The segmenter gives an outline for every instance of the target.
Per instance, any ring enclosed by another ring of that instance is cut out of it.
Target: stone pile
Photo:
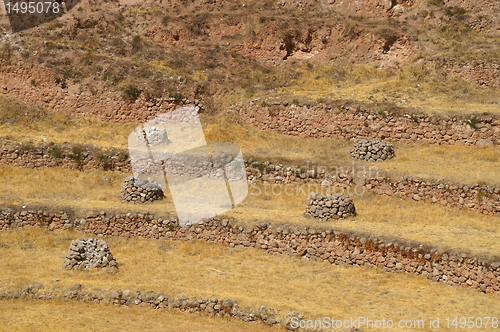
[[[108,267],[113,268],[117,267],[116,261],[111,253],[107,243],[103,240],[92,238],[81,238],[77,240],[73,240],[70,246],[63,265],[65,269],[70,270],[74,269],[77,270],[86,270],[94,268],[101,268]]]
[[[306,211],[305,214],[312,217],[325,221],[340,219],[356,215],[355,207],[352,198],[347,195],[340,194],[324,195],[320,195],[312,191],[307,201]]]
[[[152,146],[156,146],[164,144],[168,144],[171,142],[168,138],[167,132],[165,128],[158,128],[155,126],[151,126],[153,127],[148,127],[144,128],[142,132],[139,133],[137,140],[139,143],[143,143],[147,141],[148,144]]]
[[[393,158],[395,156],[394,151],[394,145],[385,142],[378,139],[373,140],[365,139],[356,139],[352,148],[350,152],[351,157],[367,161],[382,161]]]
[[[165,197],[162,189],[159,184],[152,180],[148,179],[137,179],[131,176],[124,179],[120,195],[120,199],[127,202],[134,203],[150,203],[154,201],[162,199]]]
[[[37,282],[33,282],[15,291],[0,291],[0,299],[25,299],[48,300],[81,301],[87,303],[91,301],[95,304],[113,305],[127,307],[136,307],[154,309],[173,310],[188,313],[204,313],[209,316],[226,317],[246,322],[261,322],[269,326],[287,325],[287,330],[294,331],[298,330],[293,323],[293,316],[302,321],[305,316],[295,311],[290,313],[287,318],[283,319],[276,317],[277,310],[263,305],[255,308],[241,307],[234,300],[213,298],[189,298],[183,294],[173,297],[159,292],[126,290],[116,290],[111,292],[101,291],[94,291],[90,292],[81,284],[75,284],[70,287],[47,287]]]

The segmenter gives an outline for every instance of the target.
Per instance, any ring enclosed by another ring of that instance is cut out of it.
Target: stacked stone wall
[[[69,270],[74,269],[79,270],[83,270],[99,268],[114,268],[118,266],[106,242],[102,239],[88,238],[81,238],[72,241],[65,259],[63,265],[64,268]]]
[[[345,139],[366,138],[408,142],[421,142],[435,144],[456,144],[486,146],[500,143],[500,119],[490,115],[482,115],[463,117],[452,117],[448,116],[436,117],[420,114],[399,114],[386,111],[382,112],[356,108],[346,105],[332,107],[324,104],[320,104],[313,106],[292,104],[275,102],[264,107],[254,104],[234,106],[231,111],[245,122],[263,130],[274,131],[292,136],[321,138],[326,137],[333,137]]]
[[[28,142],[20,143],[0,142],[0,164],[7,165],[33,168],[46,167],[61,167],[71,169],[96,169],[113,170],[127,172],[131,171],[130,161],[128,151],[119,149],[105,151],[96,147],[80,145],[46,143],[48,144],[35,145]]]
[[[199,239],[211,242],[224,243],[232,247],[249,247],[261,249],[269,253],[294,255],[312,260],[329,262],[333,264],[347,264],[355,266],[368,266],[380,268],[390,272],[421,274],[433,281],[473,288],[488,293],[500,293],[500,257],[483,258],[466,253],[444,250],[421,244],[417,244],[395,239],[384,239],[349,233],[329,228],[300,228],[284,225],[272,227],[264,223],[249,227],[239,220],[216,217],[194,225],[180,227],[176,217],[157,217],[148,213],[130,213],[108,215],[105,211],[89,213],[86,218],[71,218],[63,211],[56,213],[40,211],[20,211],[2,210],[0,214],[0,230],[5,231],[24,226],[43,226],[53,230],[73,228],[98,236],[141,237],[157,239],[162,238],[177,240]]]

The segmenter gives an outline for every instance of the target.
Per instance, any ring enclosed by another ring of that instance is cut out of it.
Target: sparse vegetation
[[[303,164],[360,166],[349,157],[349,140],[296,137],[261,131],[238,122],[237,112],[228,106],[251,103],[275,117],[282,107],[273,103],[278,100],[288,102],[287,110],[309,117],[319,102],[328,105],[328,112],[358,112],[353,116],[362,116],[367,109],[379,120],[392,113],[410,120],[416,129],[429,114],[457,116],[462,127],[469,126],[475,135],[482,133],[483,115],[500,116],[498,73],[500,54],[496,8],[487,10],[475,3],[451,4],[442,0],[426,0],[412,6],[392,0],[393,10],[375,9],[344,12],[338,1],[321,8],[315,3],[255,1],[245,2],[195,1],[139,3],[132,5],[93,1],[79,4],[68,16],[19,33],[3,33],[0,58],[2,81],[0,99],[0,140],[18,144],[18,152],[29,151],[42,144],[54,165],[64,158],[79,169],[0,166],[0,205],[56,210],[69,209],[82,219],[88,211],[139,212],[146,210],[157,215],[174,214],[175,208],[168,192],[166,200],[145,206],[120,203],[118,196],[123,178],[129,175],[111,170],[114,164],[128,160],[127,139],[142,117],[128,117],[147,107],[151,113],[179,105],[186,99],[203,105],[201,117],[207,142],[232,142],[241,147],[245,159],[253,156],[252,171],[266,171],[267,161],[303,166],[294,172],[297,177],[309,170]],[[56,287],[55,276],[64,287],[78,282],[93,290],[129,289],[234,299],[244,306],[266,305],[280,310],[281,317],[295,310],[311,315],[346,317],[356,314],[373,317],[416,318],[432,309],[433,316],[497,316],[496,297],[470,290],[434,284],[424,278],[366,268],[358,269],[286,257],[274,257],[253,249],[247,250],[193,241],[185,242],[110,237],[106,239],[123,268],[115,275],[61,271],[61,255],[73,237],[85,235],[74,231],[52,232],[36,227],[0,233],[0,277],[2,291],[17,291],[35,279],[47,287]],[[365,193],[355,196],[358,218],[324,225],[381,238],[398,238],[446,249],[470,252],[482,257],[500,256],[498,218],[434,204]],[[185,331],[217,331],[270,330],[266,327],[198,316],[186,318],[172,311],[159,312],[105,306],[96,308],[78,303],[0,301],[0,309],[7,323],[17,324],[26,330],[40,330],[45,317],[55,316],[59,319],[47,322],[46,330],[92,328],[87,319],[74,313],[76,307],[90,317],[105,317],[113,332],[124,327],[118,320],[134,315],[143,318],[142,324],[128,320],[129,329],[172,330],[172,324],[184,324]],[[397,157],[378,166],[395,178],[405,175],[431,180],[444,179],[465,184],[498,184],[498,147],[446,146],[396,142]],[[260,182],[250,189],[250,195],[240,205],[224,214],[251,224],[265,222],[310,226],[318,223],[301,215],[308,190],[287,196],[281,188]],[[83,169],[86,156],[95,148],[98,169]],[[372,119],[361,120],[360,136],[372,130]],[[481,189],[476,198],[493,199],[496,194]],[[281,190],[280,194],[266,195],[265,190]],[[101,121],[116,112],[113,122]],[[70,310],[74,319],[64,318]],[[37,323],[26,323],[34,316]]]
[[[477,129],[478,129],[477,125],[482,122],[481,121],[481,120],[473,116],[469,119],[466,119],[465,122],[469,127],[476,130]]]
[[[132,84],[128,84],[124,87],[123,91],[125,98],[131,102],[135,101],[140,96],[142,92],[136,85]]]

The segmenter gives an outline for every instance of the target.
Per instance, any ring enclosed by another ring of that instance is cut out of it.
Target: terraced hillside
[[[276,1],[81,1],[61,17],[29,29],[13,32],[5,15],[0,22],[0,276],[0,316],[10,329],[21,331],[89,330],[212,331],[273,331],[298,329],[303,330],[335,330],[325,325],[325,316],[340,321],[357,319],[356,327],[339,322],[336,331],[389,331],[388,320],[403,330],[437,331],[496,330],[500,285],[500,184],[497,178],[500,137],[499,103],[500,99],[500,7],[496,1]],[[245,200],[220,216],[191,226],[179,225],[171,192],[165,188],[165,199],[148,204],[130,204],[119,199],[123,180],[132,174],[127,136],[141,123],[186,105],[196,105],[207,142],[233,142],[242,149],[249,191]],[[72,240],[82,237],[105,239],[118,263],[118,269],[79,271],[63,269],[62,263]],[[344,193],[352,197],[357,215],[344,219],[323,221],[303,215],[311,192],[323,194]],[[395,158],[377,162],[351,158],[350,151],[356,138],[381,139],[394,145]]]

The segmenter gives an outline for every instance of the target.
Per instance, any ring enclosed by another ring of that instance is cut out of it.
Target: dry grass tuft
[[[329,227],[349,232],[370,235],[375,237],[392,239],[397,238],[412,242],[422,243],[432,247],[463,252],[470,252],[483,257],[500,257],[500,250],[497,245],[500,240],[500,227],[498,223],[499,217],[487,216],[465,210],[461,210],[428,203],[364,193],[362,187],[352,191],[344,191],[352,196],[358,216],[330,222],[321,222],[304,216],[305,202],[310,191],[319,191],[318,185],[306,185],[301,186],[255,185],[251,186],[248,197],[234,209],[223,214],[248,221],[265,221],[271,223],[285,223],[296,226]]]
[[[410,144],[395,142],[396,154],[396,158],[387,161],[379,166],[398,175],[404,174],[431,180],[445,179],[449,181],[466,184],[482,183],[486,183],[490,185],[500,185],[500,180],[497,178],[500,173],[500,167],[498,163],[500,155],[500,148],[497,146],[480,148],[473,146],[447,145],[439,145],[416,143]],[[371,165],[379,165],[375,163]]]

